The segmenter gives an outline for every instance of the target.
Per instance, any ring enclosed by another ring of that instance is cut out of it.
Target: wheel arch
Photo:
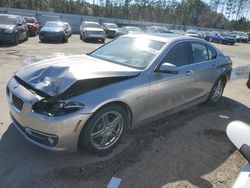
[[[77,142],[77,148],[79,148],[79,142],[81,135],[81,134],[89,121],[90,121],[93,115],[93,114],[102,109],[108,106],[114,105],[119,106],[126,110],[126,111],[128,115],[129,122],[128,127],[128,129],[131,129],[132,125],[132,121],[133,117],[132,111],[130,107],[127,103],[123,101],[118,101],[118,100],[116,101],[111,101],[104,104],[103,104],[97,108],[87,120],[82,127],[80,131],[80,134],[78,135]]]

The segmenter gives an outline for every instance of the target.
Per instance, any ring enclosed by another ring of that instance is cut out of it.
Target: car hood
[[[95,87],[104,84],[102,83],[108,84],[123,80],[137,75],[141,72],[140,70],[112,63],[94,58],[86,55],[74,55],[76,56],[71,56],[47,60],[32,64],[25,67],[20,70],[16,73],[16,76],[33,88],[42,92],[50,96],[60,95],[71,87],[75,87],[73,89],[77,94],[77,90],[82,90],[87,91],[88,87],[95,88],[90,84],[92,83],[97,85]]]
[[[101,28],[85,28],[85,31],[103,31],[103,29]]]
[[[43,27],[40,32],[61,32],[65,30],[62,28],[48,27]]]
[[[3,30],[8,29],[12,29],[16,26],[14,25],[6,25],[0,24],[0,29]]]

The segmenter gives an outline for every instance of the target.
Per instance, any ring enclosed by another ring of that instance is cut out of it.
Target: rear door
[[[189,50],[188,46],[188,42],[181,42],[174,44],[171,48],[166,54],[162,60],[159,65],[166,62],[176,65],[180,71],[176,74],[154,72],[151,74],[150,83],[149,106],[149,112],[148,117],[153,116],[164,112],[170,110],[174,108],[182,105],[188,102],[193,98],[194,94],[193,87],[194,77],[192,67],[189,63],[190,63]]]
[[[195,90],[194,94],[195,94],[194,98],[199,98],[208,95],[218,75],[217,72],[217,67],[218,63],[217,58],[217,53],[215,49],[214,49],[210,46],[202,42],[198,42],[194,41],[196,42],[191,42],[189,43],[190,47],[191,61],[190,67],[193,71],[193,79],[194,77],[193,89]]]

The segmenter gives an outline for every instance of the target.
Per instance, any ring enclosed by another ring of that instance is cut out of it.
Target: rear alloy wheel
[[[80,135],[79,141],[79,145],[82,146],[92,153],[99,155],[104,155],[110,153],[118,144],[121,140],[123,136],[127,126],[128,121],[128,117],[126,111],[122,107],[118,106],[111,105],[103,108],[95,113],[88,122],[85,126]]]
[[[221,100],[223,93],[225,85],[225,83],[223,79],[221,78],[219,78],[215,83],[211,91],[210,92],[208,100],[209,105],[210,104],[215,104],[219,102]]]

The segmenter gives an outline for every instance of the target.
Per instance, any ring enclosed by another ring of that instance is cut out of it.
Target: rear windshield
[[[16,18],[7,16],[0,15],[0,24],[3,25],[15,25],[16,23]]]

